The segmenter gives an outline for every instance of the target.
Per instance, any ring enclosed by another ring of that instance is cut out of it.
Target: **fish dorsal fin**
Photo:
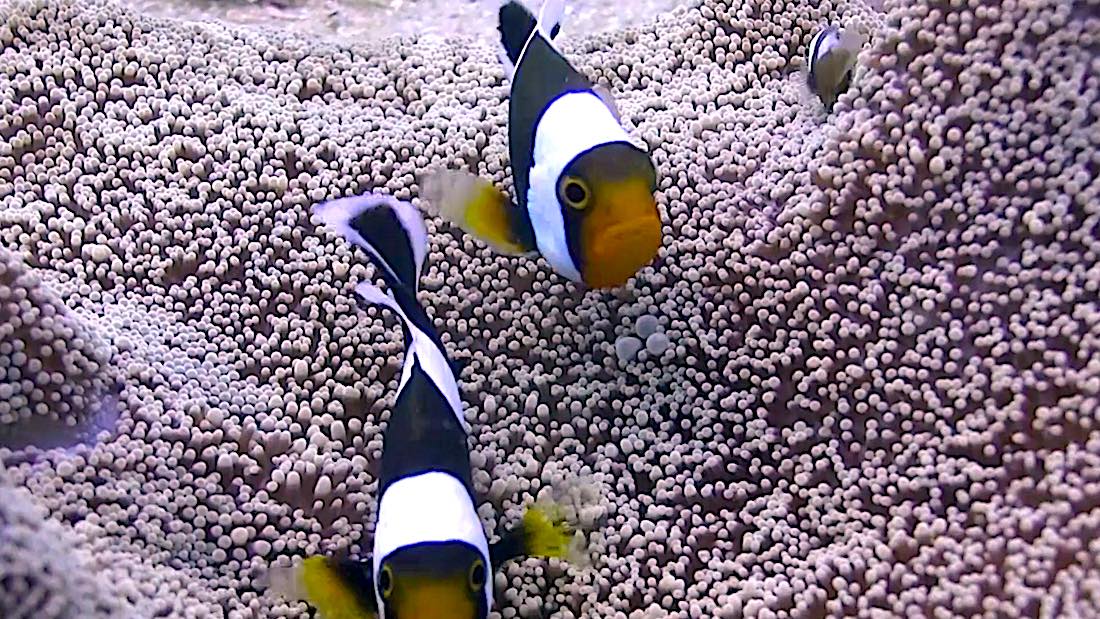
[[[600,85],[595,85],[592,89],[597,96],[609,109],[616,121],[621,124],[621,116],[614,99],[610,91],[607,87]]]
[[[840,48],[845,50],[853,55],[858,55],[859,52],[867,42],[867,38],[865,34],[853,26],[844,29],[840,34],[838,44]]]
[[[537,25],[539,29],[548,40],[554,40],[560,31],[561,23],[564,13],[565,4],[564,0],[544,0],[537,17]]]
[[[565,0],[544,0],[538,11],[537,16],[533,15],[516,0],[511,0],[502,7],[500,15],[501,21],[500,27],[504,49],[502,61],[507,71],[513,78],[536,34],[540,32],[549,45],[553,46],[553,41],[559,34],[564,11]],[[517,33],[526,30],[524,37],[521,33],[523,44],[518,50],[515,45]]]

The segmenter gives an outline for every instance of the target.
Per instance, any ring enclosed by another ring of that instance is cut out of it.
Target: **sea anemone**
[[[658,194],[667,239],[656,261],[615,292],[581,290],[535,260],[501,257],[437,219],[429,220],[431,250],[421,296],[451,356],[459,360],[482,517],[493,535],[549,486],[584,477],[605,490],[601,547],[587,570],[534,560],[512,565],[497,576],[498,617],[763,617],[924,615],[1095,616],[1100,547],[1099,320],[1100,18],[1086,0],[886,2],[881,11],[860,1],[695,2],[642,25],[565,41],[564,52],[614,96],[625,124],[648,143],[661,176]],[[337,45],[282,33],[149,18],[98,0],[15,0],[0,9],[0,294],[25,296],[20,316],[44,306],[65,319],[42,331],[0,329],[3,350],[50,349],[73,361],[56,366],[67,384],[85,384],[106,363],[119,385],[119,419],[91,445],[25,454],[0,448],[12,501],[0,500],[1,616],[16,617],[36,598],[35,616],[160,616],[289,617],[306,611],[265,593],[262,566],[309,553],[361,555],[370,542],[381,435],[396,389],[402,344],[395,320],[356,305],[352,287],[373,272],[341,241],[319,232],[307,213],[315,202],[371,190],[417,201],[422,170],[464,167],[506,186],[506,82],[494,48],[464,40],[396,39]],[[825,23],[857,24],[871,34],[859,78],[826,117],[798,74],[809,38]],[[75,397],[64,412],[46,399],[6,400],[5,425],[37,415],[82,415]],[[620,363],[616,342],[640,336],[651,327],[633,362]],[[12,590],[6,584],[45,565],[79,574],[25,578]]]

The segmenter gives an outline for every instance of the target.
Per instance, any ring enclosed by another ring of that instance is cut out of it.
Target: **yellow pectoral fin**
[[[574,524],[568,520],[562,507],[550,501],[543,501],[529,507],[523,516],[524,552],[527,556],[562,559],[578,565],[584,564],[586,551],[582,536],[578,536]]]
[[[318,556],[307,558],[301,565],[300,578],[307,602],[317,609],[319,616],[323,619],[376,619],[376,613],[366,606],[364,598],[367,592],[354,590],[332,566],[329,558]]]
[[[470,173],[447,170],[432,174],[425,178],[422,189],[422,197],[433,206],[437,214],[501,253],[511,255],[521,255],[534,250],[533,239],[528,239],[522,234],[523,224],[519,219],[522,215],[505,194],[488,181]]]
[[[513,206],[505,194],[486,182],[486,184],[471,201],[466,212],[466,229],[472,234],[502,253],[518,255],[528,252],[531,248],[522,243],[513,231]]]

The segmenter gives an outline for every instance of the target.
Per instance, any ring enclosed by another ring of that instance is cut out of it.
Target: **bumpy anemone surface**
[[[656,261],[618,292],[581,291],[553,274],[544,262],[500,257],[434,219],[422,299],[462,372],[482,516],[491,533],[498,531],[545,491],[584,478],[602,492],[601,543],[587,569],[532,560],[508,566],[496,579],[499,617],[564,617],[1075,616],[1100,615],[1100,440],[1096,420],[1100,375],[1100,185],[1100,21],[1095,0],[884,2],[793,0],[722,2],[700,0],[636,28],[573,40],[564,52],[616,96],[625,122],[653,149],[667,241]],[[356,306],[351,287],[373,273],[345,243],[316,228],[307,211],[317,201],[374,189],[415,201],[421,175],[434,166],[467,167],[508,187],[505,126],[507,87],[494,49],[456,39],[432,42],[401,38],[342,48],[289,35],[151,19],[96,1],[19,0],[0,9],[0,245],[70,287],[63,303],[95,320],[121,384],[118,427],[93,446],[26,457],[0,450],[10,483],[30,491],[36,514],[107,577],[99,584],[139,616],[289,617],[308,610],[264,594],[262,567],[303,553],[360,553],[369,546],[381,433],[396,390],[402,343],[394,319]],[[853,86],[829,115],[806,89],[801,58],[812,34],[827,21],[870,33]],[[90,589],[31,579],[23,590],[63,608]],[[615,342],[641,331],[663,336],[620,362]]]

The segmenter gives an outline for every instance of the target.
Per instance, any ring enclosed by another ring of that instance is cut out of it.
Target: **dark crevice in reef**
[[[112,433],[121,414],[120,395],[122,386],[117,382],[104,392],[88,394],[85,410],[80,420],[72,425],[60,420],[38,414],[0,427],[0,447],[18,452],[4,461],[5,466],[15,466],[23,462],[35,462],[38,452],[58,449],[71,451],[81,446],[90,446],[96,443],[99,435],[104,432]]]

